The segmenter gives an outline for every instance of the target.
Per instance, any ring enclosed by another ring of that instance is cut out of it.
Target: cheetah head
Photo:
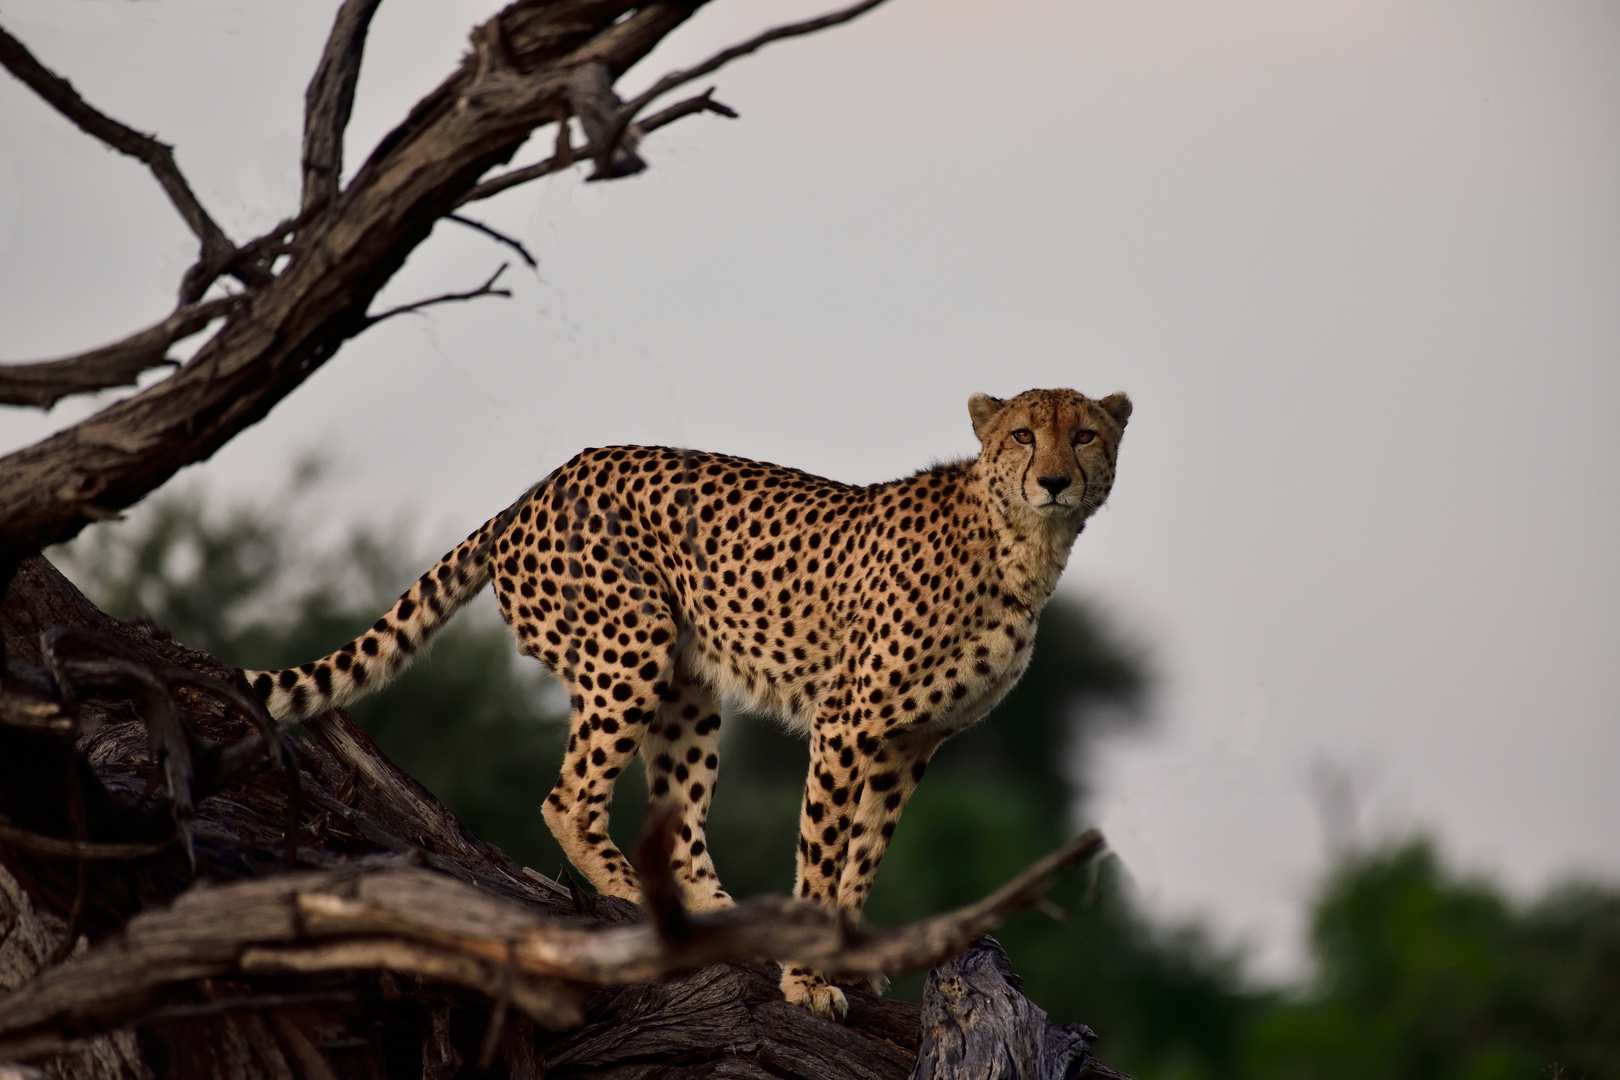
[[[1122,392],[1095,401],[1069,389],[1029,390],[1005,401],[979,393],[970,397],[969,408],[975,433],[982,445],[979,468],[992,498],[1013,521],[1033,514],[1053,525],[1063,524],[1077,530],[1106,499],[1112,486],[1119,442],[1133,406]]]

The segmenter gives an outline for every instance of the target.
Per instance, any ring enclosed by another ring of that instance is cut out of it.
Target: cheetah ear
[[[1006,402],[982,393],[975,393],[970,397],[968,405],[975,434],[981,443],[985,442],[989,427],[1005,407]]]
[[[1133,411],[1133,407],[1128,397],[1123,393],[1115,393],[1097,401],[1097,404],[1106,412],[1123,428],[1126,424]]]

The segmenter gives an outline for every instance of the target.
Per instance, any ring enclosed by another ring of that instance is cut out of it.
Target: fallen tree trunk
[[[42,558],[26,561],[0,611],[8,664],[0,715],[0,992],[0,1056],[60,1076],[290,1077],[507,1075],[513,1077],[654,1077],[953,1078],[988,1054],[1013,1065],[994,1075],[1098,1076],[1082,1033],[1054,1039],[1043,1015],[1004,981],[999,992],[983,980],[982,946],[932,982],[926,1007],[852,991],[847,1024],[827,1022],[781,1000],[773,959],[796,958],[836,972],[902,974],[944,961],[1044,891],[1052,872],[1101,848],[1095,832],[1076,839],[979,903],[896,931],[852,926],[815,905],[764,897],[706,917],[681,912],[669,883],[649,878],[653,918],[620,900],[591,896],[525,868],[471,834],[434,797],[397,769],[341,712],[317,719],[277,766],[278,740],[245,712],[252,697],[228,689],[235,672],[140,625],[119,623],[93,607]],[[644,839],[644,866],[667,867],[668,823],[652,822]],[[174,711],[177,732],[154,722],[155,701]],[[71,649],[88,643],[118,661],[84,660]],[[1037,1058],[1058,1063],[1047,1074],[1019,1071]]]

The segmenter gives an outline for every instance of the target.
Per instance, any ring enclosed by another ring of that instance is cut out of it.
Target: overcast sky
[[[234,495],[273,489],[311,448],[334,455],[333,514],[384,521],[411,509],[413,546],[435,556],[583,445],[638,441],[720,449],[868,483],[974,451],[966,397],[1058,385],[1135,400],[1112,501],[1080,540],[1061,590],[1100,599],[1161,672],[1154,735],[1104,749],[1094,815],[1158,912],[1209,918],[1271,975],[1298,970],[1302,905],[1327,862],[1319,775],[1348,775],[1359,840],[1433,831],[1456,866],[1492,873],[1524,895],[1574,873],[1620,879],[1620,5],[1602,2],[1453,0],[895,0],[852,26],[769,49],[712,79],[742,118],[692,117],[648,140],[649,173],[624,183],[583,185],[577,175],[516,189],[474,211],[529,245],[541,269],[507,271],[515,296],[392,321],[351,344],[269,418],[187,476]],[[238,240],[293,210],[303,89],[336,5],[297,1],[3,0],[0,20],[97,105],[171,143],[202,199]],[[0,358],[39,359],[103,343],[164,316],[196,246],[144,170],[87,139],[10,79],[0,79]],[[497,4],[388,0],[375,21],[349,141],[349,168],[457,61],[468,29]],[[627,79],[631,89],[762,26],[820,9],[807,3],[716,1]],[[508,254],[447,223],[416,254],[381,302],[472,286]],[[0,450],[28,443],[95,405],[72,401],[48,416],[0,411]]]

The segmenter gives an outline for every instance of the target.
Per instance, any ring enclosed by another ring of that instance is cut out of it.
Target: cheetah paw
[[[690,890],[683,898],[684,905],[689,912],[700,914],[710,913],[727,909],[736,905],[734,899],[722,889],[711,892],[696,894]]]
[[[786,1000],[824,1018],[835,1021],[842,1021],[848,1012],[848,1002],[843,992],[818,975],[801,968],[791,968],[784,971],[780,985]]]

